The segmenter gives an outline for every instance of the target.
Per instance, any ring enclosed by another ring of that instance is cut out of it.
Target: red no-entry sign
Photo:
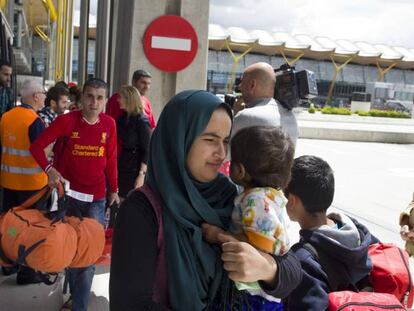
[[[193,27],[188,21],[181,17],[173,15],[164,15],[154,20],[147,28],[144,35],[144,52],[151,64],[163,71],[170,72],[177,72],[187,67],[193,60],[196,55],[198,46],[198,41],[196,33]]]

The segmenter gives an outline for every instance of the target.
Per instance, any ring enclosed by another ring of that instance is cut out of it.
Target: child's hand
[[[406,241],[414,241],[414,232],[410,231],[408,225],[403,225],[405,226],[401,226],[400,233],[401,238]]]
[[[221,243],[218,238],[218,235],[221,233],[226,233],[224,230],[214,225],[206,224],[208,223],[203,223],[202,226],[202,230],[203,236],[206,241],[211,244],[221,244]]]

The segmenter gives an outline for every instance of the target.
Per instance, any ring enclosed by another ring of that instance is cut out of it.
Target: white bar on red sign
[[[151,46],[152,48],[163,49],[173,50],[186,51],[191,51],[191,40],[189,39],[183,39],[167,37],[153,36],[152,35]]]

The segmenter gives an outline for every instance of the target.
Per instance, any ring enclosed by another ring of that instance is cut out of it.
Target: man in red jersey
[[[132,86],[138,89],[142,98],[144,106],[144,112],[148,119],[150,124],[151,129],[155,129],[156,123],[152,111],[151,103],[150,103],[149,99],[145,96],[150,88],[151,84],[151,74],[144,70],[136,70],[132,77]],[[119,105],[118,98],[120,93],[114,93],[108,101],[106,108],[106,114],[107,114],[117,120],[123,112]]]
[[[31,145],[30,150],[34,158],[48,175],[48,184],[54,188],[60,181],[67,180],[69,183],[67,215],[75,215],[80,212],[85,217],[94,218],[104,225],[105,220],[106,188],[107,180],[109,190],[108,203],[119,202],[117,181],[116,126],[112,118],[102,113],[107,97],[107,85],[103,80],[92,78],[85,82],[82,94],[82,109],[59,116]],[[88,267],[68,269],[68,276],[71,295],[72,310],[87,311],[88,303],[95,267],[93,265]],[[55,140],[53,163],[49,163],[43,149]]]

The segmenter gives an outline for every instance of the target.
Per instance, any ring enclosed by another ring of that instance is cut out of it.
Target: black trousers
[[[23,203],[34,194],[39,190],[30,190],[26,191],[18,190],[13,190],[5,188],[3,188],[3,204],[1,212],[6,212],[12,208],[17,206]]]

